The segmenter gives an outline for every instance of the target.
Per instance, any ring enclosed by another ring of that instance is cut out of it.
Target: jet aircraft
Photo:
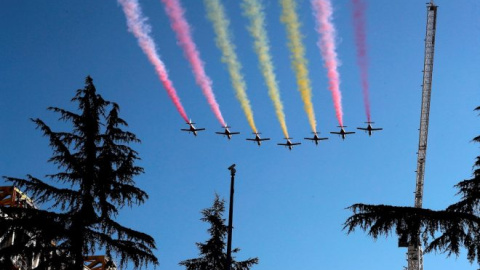
[[[248,138],[245,140],[253,141],[257,143],[258,145],[259,146],[260,146],[262,141],[270,140],[270,138],[260,138],[259,134],[262,134],[258,132],[254,132],[253,134],[255,134],[255,138],[251,139],[252,138]]]
[[[190,133],[191,131],[196,137],[197,135],[197,131],[203,131],[206,129],[204,128],[195,128],[194,126],[195,122],[194,124],[190,119],[186,124],[190,125],[188,129],[181,129],[182,131],[186,131]]]
[[[345,139],[346,135],[350,134],[354,134],[356,132],[346,132],[344,128],[347,126],[337,126],[340,127],[340,131],[338,132],[329,132],[332,134],[336,134],[341,136],[343,140]]]
[[[371,136],[373,131],[376,131],[383,130],[383,128],[373,128],[371,124],[374,124],[374,122],[364,122],[368,124],[366,128],[358,127],[357,128],[357,129],[366,131],[367,132],[368,130],[368,135]]]
[[[311,132],[314,134],[313,138],[304,138],[305,140],[309,140],[314,141],[317,146],[319,144],[317,143],[321,140],[326,140],[329,138],[322,138],[318,137],[318,136],[317,132]]]
[[[300,143],[292,143],[290,140],[294,138],[284,138],[286,139],[286,143],[278,143],[276,144],[281,145],[289,148],[289,150],[292,150],[293,146],[302,144]]]
[[[224,132],[214,132],[217,134],[223,135],[228,137],[229,141],[230,140],[232,135],[236,135],[241,133],[239,132],[230,132],[229,129],[230,127],[226,125],[223,128],[225,129]]]

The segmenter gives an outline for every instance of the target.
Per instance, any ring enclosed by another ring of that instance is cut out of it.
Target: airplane
[[[302,143],[292,143],[290,140],[294,138],[284,138],[286,139],[286,143],[276,143],[279,145],[285,146],[289,148],[289,150],[292,150],[292,147],[296,145],[300,145]]]
[[[231,135],[236,135],[241,133],[239,132],[230,132],[228,128],[230,128],[230,127],[226,125],[222,127],[226,130],[223,132],[214,132],[217,134],[223,135],[227,136],[229,140],[231,139]]]
[[[303,139],[314,141],[316,145],[318,145],[318,141],[322,140],[326,140],[329,138],[319,138],[317,132],[311,132],[314,134],[313,138],[305,138]]]
[[[261,144],[261,140],[262,141],[270,140],[270,138],[260,138],[259,134],[262,134],[257,132],[256,132],[252,133],[255,134],[255,138],[254,139],[248,138],[246,140],[257,142],[258,146],[262,145]]]
[[[383,128],[373,128],[371,124],[374,124],[374,122],[364,122],[368,124],[369,125],[365,128],[357,127],[357,129],[361,130],[368,131],[368,135],[371,136],[373,131],[376,131],[383,130]]]
[[[186,124],[190,125],[189,126],[189,129],[181,129],[182,131],[193,132],[194,135],[197,136],[197,131],[202,131],[206,129],[204,128],[195,128],[194,126],[195,122],[194,124],[190,119]]]
[[[347,126],[337,126],[341,128],[339,132],[329,132],[332,134],[336,134],[341,135],[342,139],[344,140],[346,136],[346,135],[350,134],[354,134],[356,132],[346,132],[344,128]]]

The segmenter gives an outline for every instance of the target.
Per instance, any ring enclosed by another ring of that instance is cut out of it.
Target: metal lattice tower
[[[422,97],[418,151],[417,158],[416,184],[415,197],[415,203],[414,205],[417,209],[422,207],[424,181],[425,166],[427,146],[429,119],[430,104],[432,83],[432,78],[434,58],[434,52],[436,25],[437,7],[432,0],[427,6],[427,22],[425,44],[424,68],[423,73]],[[423,253],[420,243],[414,245],[410,244],[408,247],[407,258],[408,256],[408,270],[423,270]]]

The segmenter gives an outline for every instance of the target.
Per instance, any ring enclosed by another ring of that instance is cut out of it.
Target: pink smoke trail
[[[337,58],[335,38],[335,29],[332,22],[332,9],[330,0],[312,0],[311,3],[313,8],[317,26],[316,28],[320,35],[319,40],[317,44],[320,48],[322,57],[323,57],[327,71],[327,75],[329,82],[329,89],[332,94],[337,119],[340,125],[343,126],[343,114],[341,101],[340,82],[340,78],[338,70],[338,65],[339,63]]]
[[[220,123],[224,126],[226,125],[215,97],[212,88],[212,83],[210,79],[206,74],[204,68],[204,64],[200,58],[200,55],[192,38],[190,27],[184,16],[184,10],[178,0],[162,0],[165,6],[166,12],[170,20],[172,28],[176,34],[178,42],[184,51],[185,55],[191,66],[197,83],[206,97],[209,104],[212,110]]]
[[[366,20],[365,16],[366,4],[363,0],[353,0],[354,12],[353,14],[354,16],[355,41],[357,49],[357,62],[360,68],[361,81],[363,92],[363,96],[364,102],[367,118],[370,123],[371,119],[370,108],[369,93],[368,70],[367,46],[366,44]]]
[[[127,19],[127,23],[129,30],[137,39],[139,45],[153,66],[160,80],[174,104],[176,108],[184,120],[188,123],[188,118],[174,87],[168,76],[164,63],[161,60],[156,50],[156,46],[153,40],[150,36],[151,27],[146,23],[146,19],[142,14],[141,9],[137,0],[118,0],[122,7]]]

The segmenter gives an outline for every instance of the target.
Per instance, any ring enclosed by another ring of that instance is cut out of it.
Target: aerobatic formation
[[[237,55],[227,11],[220,0],[204,0],[207,13],[206,17],[210,20],[215,34],[215,42],[222,55],[221,60],[226,66],[234,92],[255,137],[245,139],[259,145],[271,138],[261,138],[254,120],[254,113],[247,94],[247,85],[242,72],[242,65]],[[240,6],[249,23],[247,29],[253,41],[253,48],[258,58],[259,68],[262,75],[277,118],[286,141],[277,145],[284,146],[290,150],[301,142],[293,142],[288,133],[283,105],[276,77],[273,59],[270,52],[270,44],[266,24],[266,14],[261,0],[242,0]],[[231,139],[233,135],[237,135],[241,132],[232,132],[224,119],[213,91],[212,82],[206,71],[197,46],[193,39],[192,30],[184,15],[186,11],[179,0],[158,0],[163,5],[178,44],[190,66],[196,82],[206,99],[212,111],[224,130],[215,133]],[[302,26],[298,17],[296,0],[280,0],[281,12],[280,20],[285,26],[292,69],[313,136],[303,138],[318,145],[320,141],[329,139],[319,136],[312,99],[313,93],[307,65],[306,51],[301,30]],[[340,130],[329,133],[338,135],[344,140],[346,136],[355,132],[345,130],[343,119],[342,97],[340,86],[339,62],[335,40],[336,31],[332,18],[333,12],[331,0],[310,0],[318,34],[318,45],[325,68],[328,81],[328,89],[331,93],[336,116]],[[136,38],[140,47],[152,65],[159,79],[180,115],[189,127],[181,129],[196,136],[198,132],[206,130],[204,128],[196,128],[188,117],[175,88],[168,74],[167,69],[158,52],[154,41],[150,34],[151,28],[143,14],[138,0],[118,0],[125,14],[128,29]],[[357,127],[370,135],[383,128],[372,128],[369,93],[368,72],[368,58],[366,40],[366,22],[365,15],[366,5],[364,0],[351,0],[353,4],[353,16],[356,52],[367,122],[367,127]]]

